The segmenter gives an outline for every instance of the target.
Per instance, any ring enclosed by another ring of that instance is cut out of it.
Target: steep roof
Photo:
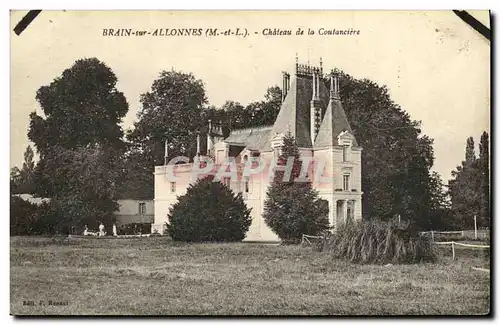
[[[340,100],[341,99],[330,99],[327,109],[325,113],[318,133],[315,140],[314,148],[329,147],[337,144],[337,138],[339,134],[343,131],[349,131],[353,135],[354,135],[346,116]],[[353,146],[358,146],[356,139],[354,139]]]
[[[231,145],[243,146],[250,150],[258,150],[264,143],[268,141],[270,132],[273,126],[267,126],[265,127],[258,127],[250,128],[235,130],[231,131],[230,135],[225,139],[225,142]]]
[[[298,74],[291,78],[290,83],[290,87],[274,124],[268,138],[259,149],[261,151],[271,151],[270,139],[277,134],[286,134],[289,130],[295,138],[298,147],[305,148],[312,148],[310,132],[310,104],[312,97],[312,76]],[[323,112],[327,105],[329,96],[327,87],[321,79],[320,84],[320,105]]]

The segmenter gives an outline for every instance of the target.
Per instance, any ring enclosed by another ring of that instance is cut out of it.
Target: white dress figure
[[[99,226],[99,236],[104,236],[104,225],[101,223]]]
[[[113,236],[117,236],[117,229],[115,224],[113,224]]]
[[[88,229],[87,225],[85,225],[83,235],[86,236],[88,235]]]

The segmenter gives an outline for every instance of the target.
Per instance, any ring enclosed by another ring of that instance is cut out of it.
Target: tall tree
[[[116,188],[116,198],[121,199],[154,200],[154,190],[153,169],[148,158],[143,155],[140,151],[132,149],[125,154],[123,159],[119,164],[119,169],[121,173],[120,179]]]
[[[36,189],[35,188],[34,175],[35,177],[35,169],[34,154],[33,149],[28,145],[24,153],[24,160],[22,169],[15,167],[11,169],[11,191],[14,193],[34,193]]]
[[[253,127],[272,125],[275,121],[281,106],[281,98],[282,90],[277,86],[268,87],[268,88],[264,96],[264,100],[252,102],[245,107],[238,102],[232,101],[226,101],[220,109],[215,109],[211,112],[210,117],[213,121],[221,121],[225,137],[232,130]]]
[[[442,180],[438,172],[432,171],[430,178],[430,212],[429,219],[431,226],[430,228],[436,230],[450,230],[461,227],[455,222],[451,213],[451,209],[448,191]]]
[[[57,217],[55,230],[67,230],[70,225],[79,226],[86,221],[90,222],[98,218],[108,222],[117,206],[114,195],[114,185],[118,177],[118,164],[125,149],[123,139],[123,131],[120,125],[128,110],[128,104],[123,94],[116,89],[117,77],[110,68],[96,58],[78,60],[49,85],[40,87],[35,96],[45,116],[38,116],[35,112],[30,115],[29,139],[34,143],[40,158],[35,170],[35,184],[39,195],[51,198],[52,211]]]
[[[474,145],[474,141],[473,137],[470,137],[467,139],[466,146],[465,163],[468,165],[473,165],[476,161],[475,149]]]
[[[72,149],[77,147],[98,144],[117,150],[124,150],[123,138],[123,131],[120,125],[128,110],[128,104],[123,94],[116,89],[117,78],[111,69],[95,58],[77,60],[71,68],[67,69],[48,86],[43,86],[37,91],[36,98],[42,108],[45,118],[39,116],[34,112],[30,114],[30,125],[28,135],[29,139],[34,143],[42,160],[48,150],[55,146],[67,149]]]
[[[419,122],[411,120],[410,116],[398,105],[391,100],[387,88],[367,79],[358,80],[343,72],[338,70],[340,82],[340,93],[344,108],[359,144],[363,147],[362,162],[363,217],[387,219],[399,214],[404,218],[413,220],[422,228],[430,228],[429,212],[431,208],[431,175],[430,170],[433,164],[434,156],[431,139],[421,133]]]
[[[125,198],[153,198],[154,180],[153,181],[154,166],[164,164],[165,141],[168,140],[170,157],[182,155],[190,157],[194,156],[196,152],[196,134],[206,126],[206,118],[208,110],[206,106],[207,101],[203,82],[190,73],[183,73],[172,70],[160,72],[159,77],[152,84],[151,90],[141,95],[140,101],[142,106],[137,115],[137,119],[133,128],[127,132],[128,150],[122,165],[122,169],[125,173],[121,183],[118,195]]]
[[[79,147],[73,150],[67,150],[55,147],[44,159],[45,169],[53,171],[51,175],[43,174],[37,179],[42,183],[40,187],[46,189],[50,192],[52,210],[57,216],[58,221],[56,230],[67,231],[73,226],[81,228],[86,224],[95,230],[99,222],[103,222],[105,226],[110,227],[114,217],[114,212],[118,207],[115,198],[116,185],[119,175],[116,169],[108,167],[113,158],[108,151],[104,150],[99,146]]]
[[[481,212],[481,200],[482,196],[481,187],[481,176],[478,167],[478,162],[475,155],[473,137],[468,137],[465,150],[465,159],[452,173],[452,178],[449,182],[449,192],[451,199],[451,209],[457,224],[462,228],[470,229],[474,226],[473,219],[476,215],[480,220]]]
[[[253,114],[254,114],[253,110],[247,109],[238,102],[230,101],[226,101],[220,109],[222,113],[222,126],[224,131],[228,134],[232,130],[244,128],[252,126]]]
[[[274,179],[266,194],[263,217],[267,225],[285,242],[298,242],[303,234],[315,235],[329,228],[328,213],[328,206],[327,202],[319,198],[317,190],[313,190],[310,182],[296,181],[299,177],[301,169],[300,155],[294,138],[289,132],[283,139],[283,143],[278,163],[281,167],[286,165],[289,158],[293,159],[292,167],[289,179],[285,178],[286,173],[283,171],[276,171]]]
[[[142,107],[137,116],[138,120],[134,124],[134,128],[128,132],[127,137],[135,149],[140,150],[147,159],[151,168],[156,165],[164,164],[164,143],[167,138],[170,146],[169,154],[176,156],[181,154],[192,157],[196,152],[196,136],[198,131],[205,126],[201,118],[206,109],[205,105],[207,101],[203,83],[193,75],[174,71],[161,71],[158,79],[153,82],[151,90],[141,96],[140,100]]]
[[[481,225],[485,227],[489,227],[491,222],[490,207],[490,170],[489,147],[489,137],[488,132],[484,131],[481,136],[479,148],[480,149],[478,165],[480,175],[481,179],[481,205],[481,212],[480,221]]]
[[[265,100],[263,101],[251,103],[246,108],[255,112],[251,115],[253,116],[252,126],[272,125],[275,121],[278,114],[281,106],[282,96],[282,90],[277,86],[272,86],[267,89],[265,96]]]

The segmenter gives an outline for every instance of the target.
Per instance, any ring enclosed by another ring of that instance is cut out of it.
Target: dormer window
[[[337,145],[342,147],[342,162],[346,162],[350,161],[350,151],[352,147],[355,140],[353,135],[348,131],[344,129],[337,137]]]
[[[354,137],[349,131],[345,130],[341,132],[340,133],[337,137],[337,144],[341,146],[345,145],[350,146],[352,146],[354,142]]]
[[[280,154],[281,156],[282,149],[281,151],[281,146],[278,146],[273,148],[274,150],[274,156],[276,159],[279,158]]]
[[[283,135],[281,134],[276,134],[271,141],[271,146],[273,150],[275,158],[276,159],[280,156],[282,152],[283,140]]]

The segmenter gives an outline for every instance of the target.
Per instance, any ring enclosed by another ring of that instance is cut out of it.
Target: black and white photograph
[[[492,316],[491,262],[492,218],[491,159],[491,12],[487,10],[301,10],[10,10],[10,214],[9,261],[10,316]]]

